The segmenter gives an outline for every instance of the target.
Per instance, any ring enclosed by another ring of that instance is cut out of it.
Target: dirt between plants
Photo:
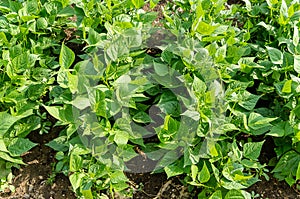
[[[20,170],[14,169],[13,172],[14,176],[13,183],[16,189],[15,192],[6,191],[5,193],[0,193],[0,198],[3,199],[76,199],[75,195],[72,190],[70,183],[67,177],[62,174],[57,175],[51,183],[50,177],[52,170],[52,166],[55,161],[55,151],[44,145],[48,142],[56,137],[57,137],[59,130],[58,128],[54,128],[54,131],[48,134],[39,135],[39,132],[33,132],[29,135],[29,139],[34,142],[39,144],[28,152],[22,156],[23,160],[27,165],[26,166],[22,166]]]
[[[29,152],[23,155],[23,161],[28,164],[26,166],[22,166],[20,170],[15,169],[13,172],[15,177],[12,184],[16,187],[16,191],[12,193],[8,191],[0,194],[0,199],[75,199],[76,195],[72,192],[70,183],[67,177],[61,174],[51,180],[52,165],[55,163],[55,151],[44,145],[57,136],[60,129],[55,128],[49,134],[39,135],[36,131],[29,135],[29,139],[39,144]],[[155,174],[145,173],[126,173],[130,181],[129,185],[133,191],[133,199],[173,199],[177,198],[184,199],[188,199],[197,198],[197,193],[201,190],[188,191],[187,187],[182,185],[182,176],[178,176],[170,179],[167,179],[166,175],[162,173]],[[249,192],[254,192],[260,195],[258,199],[264,198],[273,199],[300,199],[300,193],[297,193],[294,189],[289,187],[285,182],[279,182],[271,176],[270,181],[262,180],[248,189]],[[130,162],[131,169],[149,169],[155,166],[153,161],[147,159],[141,154]],[[265,150],[269,153],[270,144],[263,146],[263,155]],[[117,195],[115,198],[125,198]]]
[[[52,171],[52,166],[55,162],[55,151],[44,145],[58,136],[60,128],[54,128],[49,134],[39,135],[38,132],[33,132],[29,135],[29,139],[39,145],[22,156],[23,160],[27,165],[22,166],[20,170],[14,169],[13,173],[14,175],[13,184],[16,188],[15,192],[6,191],[5,193],[0,193],[0,199],[75,199],[76,197],[71,188],[71,185],[67,177],[62,174],[57,175],[54,179],[50,178]],[[182,186],[182,175],[168,179],[164,173],[158,174],[143,173],[138,173],[125,173],[130,181],[129,185],[133,191],[133,199],[187,199],[198,198],[196,194],[200,192],[200,189],[189,192],[186,186]],[[284,182],[279,182],[275,179],[271,177],[269,181],[263,180],[250,187],[247,191],[259,194],[254,198],[263,199],[300,199],[300,193],[290,187]],[[155,166],[154,162],[140,155],[128,163],[132,170],[137,171],[140,169]],[[266,142],[263,147],[260,159],[261,162],[267,162],[270,158],[274,157],[273,144]],[[161,8],[168,0],[163,0],[152,10],[159,13],[157,18],[154,23],[155,26],[161,26],[160,21],[163,17]],[[229,0],[227,4],[242,4],[244,1],[236,0]],[[73,30],[66,31],[66,38],[72,38]],[[68,46],[77,53],[76,49],[82,50],[82,46]],[[144,11],[150,11],[149,4],[144,6]],[[116,195],[115,197],[120,199],[125,197]]]

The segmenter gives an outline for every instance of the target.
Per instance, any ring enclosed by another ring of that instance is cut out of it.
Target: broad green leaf
[[[300,178],[300,161],[298,164],[296,175],[296,180],[299,180]]]
[[[164,167],[164,171],[166,172],[168,178],[179,175],[183,174],[184,171],[183,167],[179,167],[178,165],[171,164],[173,165],[166,165],[168,166]]]
[[[221,180],[222,186],[223,187],[226,189],[230,190],[243,189],[247,188],[247,187],[235,181],[230,182],[228,181]],[[230,199],[232,198],[227,198]]]
[[[258,113],[252,112],[251,112],[248,119],[248,127],[252,128],[251,129],[251,133],[254,135],[259,135],[264,133],[269,130],[272,126],[270,123],[271,122],[277,119],[278,118],[272,118],[264,117]]]
[[[234,178],[232,178],[236,181],[243,181],[248,180],[253,178],[253,175],[249,175],[247,176],[238,174],[234,174]]]
[[[270,58],[271,62],[275,64],[282,64],[283,62],[283,55],[281,51],[275,48],[271,47],[267,47],[269,46],[266,47]]]
[[[300,73],[300,55],[294,55],[294,69],[299,75]]]
[[[63,120],[62,119],[60,115],[60,111],[62,108],[58,106],[44,106],[47,111],[48,111],[50,115],[59,120]]]
[[[119,146],[122,146],[127,144],[129,138],[129,134],[127,132],[123,131],[116,131],[115,134],[114,139],[115,143]]]
[[[214,192],[209,198],[210,199],[222,199],[222,194],[221,190],[218,190]]]
[[[81,169],[82,169],[83,160],[81,156],[73,153],[72,152],[70,156],[69,167],[71,172],[75,172],[80,170]]]
[[[141,8],[144,4],[145,3],[144,0],[131,0],[131,1],[135,7],[137,9]]]
[[[118,170],[114,171],[111,175],[111,182],[113,183],[117,183],[115,184],[128,181],[128,179],[124,173],[123,171],[119,171]]]
[[[78,77],[79,79],[78,75],[74,75],[68,72],[67,74],[68,82],[68,86],[70,90],[72,93],[76,93],[78,90],[78,80],[79,82]]]
[[[76,96],[76,98],[72,101],[72,105],[80,110],[82,110],[86,109],[86,108],[91,106],[89,98],[79,95],[80,96]],[[95,111],[94,109],[93,111]],[[89,96],[90,98],[90,95]]]
[[[90,27],[89,29],[89,33],[88,36],[87,41],[89,45],[94,45],[100,42],[101,42],[102,39],[101,38],[100,34],[94,30],[94,29]]]
[[[167,166],[171,164],[176,160],[179,158],[178,155],[178,153],[174,150],[167,152],[160,160],[157,164],[155,170],[166,167]]]
[[[71,174],[69,177],[70,182],[72,186],[73,190],[77,190],[81,185],[81,183],[83,179],[85,176],[85,174],[84,173],[80,173],[76,172],[76,173]]]
[[[239,93],[240,97],[239,95],[239,100],[238,104],[244,108],[248,110],[253,110],[260,97],[260,96],[255,95],[250,93],[251,92],[245,91],[243,91],[240,95]]]
[[[299,42],[299,29],[297,25],[295,23],[294,25],[293,40],[294,47],[295,46],[297,46]]]
[[[2,159],[13,163],[25,165],[25,164],[21,159],[16,157],[17,158],[13,158],[6,153],[1,151],[0,152],[0,159]]]
[[[65,136],[60,136],[52,140],[48,143],[45,145],[48,146],[55,150],[56,151],[67,151],[68,149],[67,137]]]
[[[272,173],[280,173],[280,175],[287,176],[291,176],[289,175],[296,176],[297,171],[300,160],[300,154],[295,151],[291,150],[291,151],[286,152],[280,159],[273,170]]]
[[[197,94],[201,94],[200,95],[205,93],[207,89],[207,87],[205,83],[206,82],[204,82],[197,77],[195,75],[194,79],[193,84],[192,84],[194,92],[199,93]]]
[[[68,106],[63,107],[57,106],[44,106],[44,107],[48,112],[50,115],[59,120],[65,123],[73,123],[75,120],[77,116],[76,115],[77,113],[72,106],[66,105]]]
[[[73,16],[75,15],[75,9],[70,6],[68,6],[64,7],[61,11],[60,9],[57,15],[58,17],[62,17]]]
[[[197,165],[192,164],[191,167],[191,175],[193,182],[195,181],[198,174],[198,169]]]
[[[170,132],[174,132],[178,130],[180,123],[174,119],[169,115],[168,114],[165,118],[163,129],[164,127],[164,130],[166,130]]]
[[[0,137],[1,139],[4,135],[9,129],[19,118],[12,116],[9,114],[5,112],[0,112]]]
[[[213,26],[203,21],[202,21],[198,23],[197,28],[197,32],[199,32],[201,34],[206,35],[210,35],[215,31],[217,27],[215,26]]]
[[[267,135],[275,137],[281,137],[293,134],[294,133],[294,129],[291,126],[288,121],[283,121],[285,122],[281,122],[272,127],[269,133],[265,134]]]
[[[124,37],[122,37],[120,36],[119,38],[112,42],[110,44],[106,50],[106,53],[112,61],[115,61],[119,58],[129,53],[129,50],[124,41]]]
[[[59,58],[59,63],[62,68],[67,69],[71,66],[75,59],[75,55],[73,51],[68,47],[64,44],[62,44],[60,53]]]
[[[226,194],[224,199],[245,199],[242,193],[241,194],[241,190],[233,190],[235,189],[231,190]]]
[[[220,180],[220,172],[218,168],[212,163],[211,162],[211,167],[213,171],[214,176],[216,179],[218,183]]]
[[[156,73],[160,76],[164,76],[168,74],[169,72],[169,67],[167,65],[155,62],[156,61],[153,61],[154,69]]]
[[[198,179],[200,182],[201,183],[205,183],[209,181],[210,177],[210,173],[207,167],[205,161],[201,170],[198,175]]]
[[[174,93],[170,91],[167,91],[162,94],[158,103],[158,107],[164,112],[167,114],[174,116],[176,116],[175,117],[180,115],[180,110],[181,108],[176,96],[175,95]]]
[[[283,84],[282,92],[285,93],[291,93],[292,91],[292,82],[294,81],[290,80],[286,80],[288,81],[285,81],[284,86]]]
[[[48,23],[46,19],[42,17],[40,18],[38,18],[36,22],[37,28],[40,29],[46,29],[48,27]]]
[[[29,84],[27,91],[26,89],[26,93],[25,93],[28,98],[33,101],[36,100],[40,99],[43,94],[44,94],[45,90],[45,85],[43,84],[31,84],[30,86]]]
[[[299,118],[300,118],[300,104],[298,105],[292,110],[295,115]]]
[[[286,18],[288,18],[288,8],[286,3],[285,0],[282,0],[282,3],[280,9],[280,14]]]
[[[5,152],[9,152],[7,149],[7,148],[3,140],[4,139],[0,139],[0,151]]]
[[[132,117],[133,121],[137,122],[138,123],[145,123],[143,124],[150,123],[152,121],[150,117],[147,113],[141,111],[139,112]]]
[[[85,199],[93,199],[94,198],[92,193],[91,189],[86,189],[88,190],[82,190],[81,192]]]
[[[22,138],[13,138],[15,139],[11,139],[9,144],[8,147],[7,147],[11,156],[20,156],[31,149],[32,148],[38,145],[32,142],[28,139]]]

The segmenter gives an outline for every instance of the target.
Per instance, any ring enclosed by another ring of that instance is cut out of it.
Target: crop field
[[[293,0],[146,0],[0,0],[0,198],[7,199],[131,199],[282,199],[300,199],[300,44],[299,39],[300,17],[300,1]]]

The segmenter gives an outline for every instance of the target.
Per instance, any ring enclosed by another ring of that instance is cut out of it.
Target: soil
[[[51,177],[52,171],[52,167],[55,163],[55,152],[44,144],[57,137],[60,130],[59,128],[54,128],[47,134],[39,135],[39,132],[32,132],[29,136],[29,140],[39,144],[21,157],[27,165],[21,167],[19,170],[15,169],[13,171],[14,176],[13,184],[16,188],[15,192],[6,191],[0,194],[0,199],[75,199],[76,195],[72,191],[70,183],[67,177],[62,174],[56,175],[54,179]],[[128,163],[128,167],[136,172],[134,173],[125,173],[130,180],[130,186],[133,190],[133,199],[176,199],[174,198],[186,199],[197,198],[198,189],[191,192],[188,191],[186,186],[182,185],[182,175],[168,179],[165,174],[160,174],[143,173],[142,170],[152,170],[156,163],[146,158],[140,152],[140,155]],[[285,182],[277,180],[271,177],[268,182],[264,179],[246,190],[257,194],[256,198],[263,199],[295,199],[300,198],[300,193],[295,189],[288,186]],[[274,155],[273,147],[272,141],[267,140],[263,147],[260,159],[261,163],[267,163]],[[147,3],[144,7],[144,11],[155,11],[159,13],[157,18],[154,23],[155,26],[161,26],[160,20],[163,18],[161,7],[168,1],[161,1],[155,8],[151,9]],[[69,43],[72,50],[77,54],[81,54],[82,45],[73,46]],[[70,40],[75,30],[69,29],[65,31],[66,36],[66,40]],[[227,4],[242,4],[244,1],[234,0],[230,0]],[[122,198],[119,195],[115,198]],[[76,49],[81,51],[77,53]]]
[[[16,189],[13,193],[8,190],[4,193],[0,193],[0,198],[3,199],[76,199],[75,195],[72,190],[70,183],[67,177],[61,174],[57,175],[52,183],[50,180],[50,176],[52,171],[52,166],[55,162],[55,151],[44,145],[51,140],[58,136],[59,128],[54,128],[49,134],[45,134],[41,135],[37,132],[33,132],[29,135],[29,139],[34,142],[39,144],[28,152],[22,156],[23,160],[27,165],[20,168],[20,170],[14,169],[13,172],[14,176],[13,184]]]
[[[59,128],[54,128],[49,134],[39,135],[38,132],[34,132],[29,135],[29,139],[34,142],[38,143],[38,145],[27,153],[23,155],[23,159],[27,166],[22,166],[20,170],[15,169],[13,172],[14,176],[13,184],[16,188],[15,192],[8,191],[0,194],[0,199],[75,199],[76,197],[72,191],[70,183],[67,177],[61,174],[57,175],[54,179],[50,178],[52,170],[52,166],[55,162],[55,151],[44,145],[48,142],[58,136]],[[166,175],[159,173],[154,174],[141,172],[145,169],[150,170],[155,166],[155,162],[145,158],[142,153],[127,164],[130,170],[139,171],[141,173],[126,173],[126,174],[130,180],[130,186],[133,190],[133,199],[176,199],[174,198],[186,199],[197,198],[197,190],[188,193],[187,187],[182,184],[182,176],[179,176],[168,179]],[[269,181],[263,179],[248,189],[248,191],[258,194],[257,198],[279,199],[300,199],[300,193],[293,188],[289,187],[285,182],[279,181],[271,177]],[[263,147],[261,161],[268,161],[271,157],[272,152],[269,150],[272,143],[268,140]],[[116,198],[122,198],[117,196],[116,196]]]

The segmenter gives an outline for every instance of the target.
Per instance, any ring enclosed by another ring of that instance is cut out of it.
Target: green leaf
[[[19,118],[12,116],[9,114],[5,112],[0,112],[0,137],[1,139],[4,135],[9,129]]]
[[[196,180],[196,178],[198,174],[198,169],[197,165],[192,164],[191,167],[191,176],[194,183]]]
[[[114,172],[111,174],[111,182],[113,183],[117,183],[115,184],[128,181],[128,179],[124,173],[123,171],[118,171],[118,170]]]
[[[290,80],[287,80],[287,82],[286,80],[282,89],[282,92],[285,93],[291,93],[292,91],[292,82],[294,81]]]
[[[270,58],[272,63],[277,64],[283,64],[283,55],[281,51],[275,48],[271,47],[266,47]]]
[[[46,19],[42,17],[40,18],[38,18],[36,22],[37,28],[40,29],[46,29],[48,27],[48,23]]]
[[[222,199],[222,194],[221,190],[218,190],[214,192],[209,198],[210,199]]]
[[[32,142],[28,139],[22,138],[13,138],[15,139],[11,139],[9,144],[8,147],[9,152],[11,156],[20,156],[31,149],[32,148],[38,145]]]
[[[255,95],[250,93],[251,92],[245,91],[243,91],[240,95],[239,97],[240,99],[238,103],[239,105],[248,110],[253,110],[260,97],[260,96]]]
[[[81,192],[85,199],[91,199],[95,198],[93,197],[91,189],[86,189],[88,190],[82,190]]]
[[[154,69],[156,73],[160,76],[164,76],[168,74],[169,73],[169,69],[167,65],[155,62],[156,61],[153,61]]]
[[[182,167],[179,167],[179,166],[175,164],[170,164],[172,165],[166,165],[168,166],[164,167],[164,171],[166,172],[168,178],[179,175],[183,174],[184,171]]]
[[[270,118],[264,117],[258,113],[252,112],[251,112],[248,119],[248,126],[252,129],[251,132],[254,135],[259,135],[264,133],[269,130],[272,126],[270,123],[271,122],[277,119],[278,118]]]
[[[300,178],[300,161],[298,164],[296,175],[296,180],[299,180]]]
[[[275,137],[281,137],[293,134],[294,133],[294,129],[291,126],[288,121],[283,121],[285,122],[281,122],[272,127],[269,133],[265,134],[267,135]]]
[[[195,75],[194,80],[192,86],[193,86],[193,90],[198,94],[204,94],[206,91],[207,87],[205,83],[206,82],[204,82],[197,77]]]
[[[142,124],[150,123],[152,121],[149,115],[142,111],[139,112],[132,117],[133,121],[137,122],[138,123],[144,123]]]
[[[61,67],[67,69],[71,66],[75,59],[75,55],[74,52],[63,43],[61,47],[61,49],[59,57],[59,63]]]
[[[70,175],[69,178],[71,184],[73,189],[74,190],[76,191],[81,185],[81,183],[83,179],[85,176],[85,174],[83,173],[74,173]]]
[[[210,35],[215,31],[217,27],[215,26],[213,26],[209,24],[202,21],[198,23],[197,28],[197,32],[199,32],[201,34],[206,35]]]
[[[50,115],[59,120],[63,122],[68,124],[71,123],[75,122],[76,117],[76,113],[72,106],[68,106],[68,105],[64,107],[56,106],[44,106],[44,107],[48,112]]]
[[[300,73],[300,55],[294,55],[294,69],[299,75]]]
[[[282,0],[282,3],[280,9],[280,14],[286,18],[288,18],[288,10],[287,5],[285,1],[286,0]]]
[[[157,164],[155,170],[166,167],[167,166],[171,164],[176,160],[178,159],[178,155],[176,151],[174,150],[167,152]]]
[[[0,139],[0,151],[5,152],[9,152],[7,149],[7,148],[3,140],[4,139]]]
[[[52,140],[48,143],[47,142],[46,146],[50,147],[56,151],[67,151],[68,149],[67,137],[65,136],[60,136]]]
[[[115,131],[115,134],[114,139],[115,143],[119,146],[122,146],[127,144],[129,138],[129,134],[127,132],[123,131]]]
[[[143,7],[144,3],[145,3],[144,0],[131,0],[131,1],[135,7],[137,9],[138,9],[142,7]]]
[[[0,160],[1,158],[3,159],[10,162],[18,164],[22,164],[25,165],[25,164],[21,159],[17,158],[13,158],[6,153],[1,151],[0,152]]]
[[[295,22],[294,27],[293,38],[293,42],[294,46],[297,46],[299,42],[299,30],[297,25],[296,24]]]
[[[262,147],[264,143],[264,141],[260,141],[262,142],[248,143],[244,144],[243,149],[243,153],[245,157],[250,159],[255,160],[259,157]]]
[[[221,179],[222,187],[224,187],[226,189],[230,190],[239,189],[243,189],[247,188],[247,187],[235,181],[230,182],[222,180]]]
[[[71,172],[75,172],[80,170],[82,168],[83,160],[81,156],[73,153],[70,156],[69,167]]]
[[[207,167],[205,161],[201,170],[198,175],[198,179],[200,182],[201,183],[205,183],[209,181],[210,177],[210,173]]]
[[[300,154],[295,151],[291,150],[291,151],[286,152],[280,159],[273,170],[272,173],[280,173],[280,175],[284,176],[288,176],[293,175],[291,176],[296,176],[300,159]]]
[[[178,101],[176,96],[175,96],[173,92],[169,91],[167,91],[162,94],[160,99],[158,103],[158,107],[165,113],[170,115],[175,116],[175,117],[180,115],[180,105]]]
[[[245,199],[242,193],[241,194],[241,190],[231,190],[226,194],[224,199]]]
[[[94,30],[94,29],[90,27],[89,30],[87,41],[88,44],[90,45],[94,45],[100,42],[101,42],[101,37],[99,33]]]

